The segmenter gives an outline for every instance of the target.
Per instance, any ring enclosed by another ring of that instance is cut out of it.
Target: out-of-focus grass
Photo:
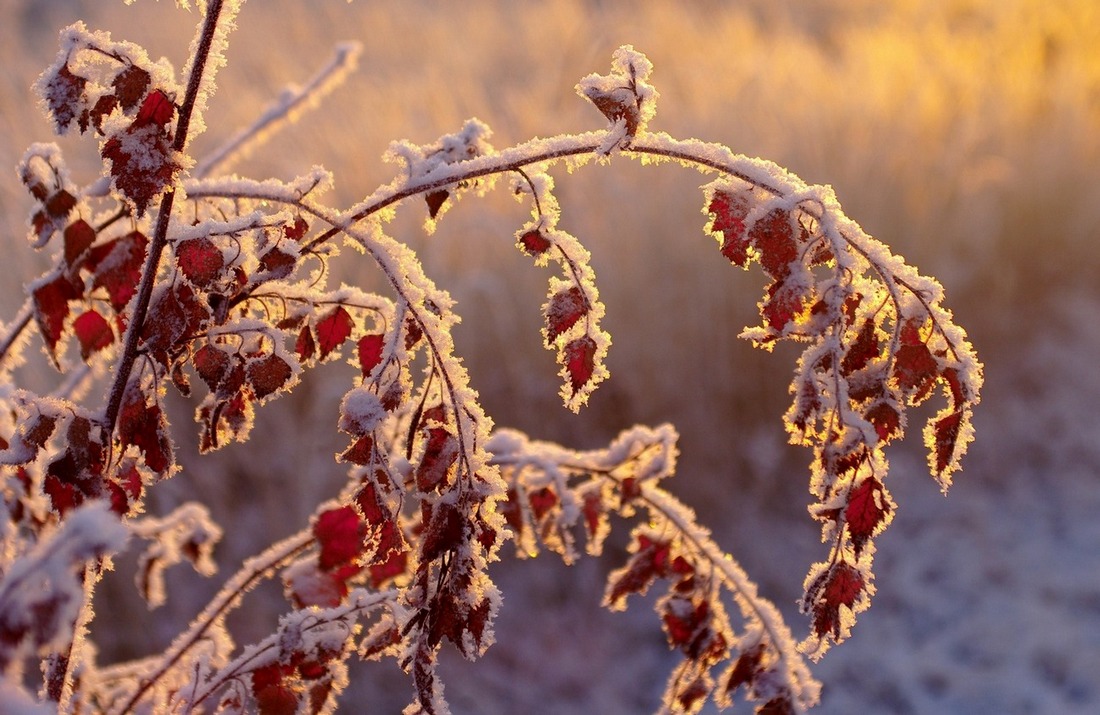
[[[255,2],[245,4],[197,154],[235,132],[287,82],[305,80],[343,38],[364,42],[360,71],[318,111],[238,167],[248,175],[289,177],[321,162],[338,177],[332,202],[346,205],[389,179],[395,169],[378,159],[392,138],[428,142],[476,115],[494,127],[497,147],[528,138],[599,127],[603,119],[571,90],[581,75],[606,69],[612,49],[627,42],[651,56],[661,100],[653,128],[725,143],[738,151],[775,160],[809,181],[831,183],[851,216],[922,269],[941,278],[960,323],[969,329],[992,378],[1015,379],[1014,353],[1051,320],[1060,321],[1059,304],[1082,290],[1094,297],[1100,249],[1100,6],[1091,0],[848,1],[796,2],[605,3],[561,0],[545,3]],[[449,212],[434,237],[421,235],[422,205],[405,208],[392,230],[420,251],[429,273],[456,295],[465,320],[457,338],[489,410],[499,422],[583,446],[597,445],[632,422],[674,421],[683,434],[682,491],[782,605],[795,598],[807,562],[822,555],[804,508],[806,454],[785,446],[780,422],[794,351],[759,354],[735,337],[752,316],[764,279],[728,266],[702,231],[700,176],[677,167],[645,168],[619,161],[558,178],[566,228],[588,243],[608,312],[613,377],[578,418],[558,405],[552,356],[540,348],[538,329],[546,276],[510,245],[527,211],[503,195],[466,200]],[[0,46],[0,165],[12,166],[29,142],[48,140],[48,126],[28,100],[25,87],[55,54],[57,29],[78,17],[182,63],[190,18],[166,2],[137,5],[72,0],[0,0],[3,24]],[[302,493],[302,500],[267,499],[254,524],[299,524],[312,502],[339,478],[329,459],[336,401],[351,374],[330,370],[333,379],[264,409],[256,439],[264,443],[230,450],[218,460],[198,460],[169,490],[196,488],[240,500],[238,481]],[[10,171],[0,175],[0,222],[7,261],[28,279],[41,267],[21,240],[26,202]],[[755,531],[761,513],[786,525],[780,548],[761,548]],[[84,142],[62,141],[78,177],[98,170]],[[990,379],[984,411],[1027,398]],[[350,251],[335,272],[345,280],[360,280],[370,272]],[[18,282],[10,277],[0,287],[5,316],[21,301]],[[991,472],[971,459],[959,481],[993,480]],[[256,545],[235,542],[226,550],[229,565]],[[979,439],[1006,440],[981,432],[999,423],[978,414]],[[186,407],[177,421],[186,442]]]

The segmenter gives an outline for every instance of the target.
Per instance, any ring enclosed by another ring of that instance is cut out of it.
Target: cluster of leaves
[[[40,249],[60,235],[53,268],[27,285],[27,305],[0,335],[0,494],[0,664],[5,692],[22,694],[23,659],[43,657],[44,697],[64,711],[328,712],[335,709],[351,658],[394,658],[411,677],[415,694],[407,713],[448,713],[436,662],[446,643],[473,660],[490,646],[501,597],[487,570],[510,538],[523,558],[548,548],[572,563],[581,538],[588,554],[599,554],[614,516],[636,520],[626,564],[610,573],[604,605],[616,610],[660,580],[668,584],[656,607],[670,646],[683,656],[663,697],[668,712],[696,713],[708,698],[725,708],[741,692],[766,713],[800,712],[817,703],[819,688],[803,661],[848,636],[855,614],[870,604],[874,542],[896,509],[885,487],[885,446],[903,435],[906,411],[942,387],[949,404],[925,428],[932,473],[946,489],[967,443],[982,374],[964,334],[940,305],[941,291],[846,219],[828,188],[807,186],[778,167],[710,145],[647,132],[657,106],[649,60],[628,46],[614,53],[611,74],[586,76],[576,88],[610,121],[607,129],[494,149],[487,126],[476,120],[428,145],[396,142],[388,154],[404,171],[353,207],[336,211],[318,200],[332,180],[321,168],[291,181],[206,178],[218,165],[210,160],[185,181],[190,120],[205,105],[237,4],[205,3],[184,90],[176,86],[166,62],[151,63],[143,49],[75,24],[62,33],[62,50],[35,86],[57,128],[96,138],[104,176],[78,187],[55,145],[34,145],[18,171],[33,200],[30,242]],[[422,196],[430,231],[455,201],[490,190],[502,176],[533,215],[514,233],[515,245],[541,267],[555,266],[542,311],[544,344],[557,355],[563,404],[577,412],[607,375],[609,341],[588,250],[560,227],[551,165],[620,157],[677,161],[719,177],[703,189],[707,227],[728,260],[742,268],[758,262],[772,281],[760,306],[762,324],[744,335],[765,348],[782,339],[805,342],[786,419],[792,440],[814,449],[811,489],[830,555],[807,576],[803,605],[813,625],[799,647],[775,607],[660,482],[675,471],[676,436],[671,427],[632,428],[605,450],[578,452],[491,427],[452,343],[454,301],[427,276],[412,249],[384,232],[393,205]],[[244,563],[168,650],[133,662],[101,666],[84,640],[93,588],[128,535],[144,542],[136,583],[152,608],[164,602],[163,570],[183,560],[211,576],[213,548],[222,535],[201,504],[185,504],[163,517],[145,515],[147,491],[179,470],[164,404],[169,388],[194,401],[200,453],[249,440],[256,408],[289,392],[316,366],[344,359],[354,370],[335,425],[349,440],[338,456],[348,477],[338,496],[317,506],[308,526]],[[224,620],[257,582],[281,577],[290,610],[267,639],[241,648],[229,636]],[[16,389],[10,378],[34,325],[47,357],[67,379],[52,395]],[[362,252],[384,277],[386,295],[326,283],[339,240]],[[216,157],[260,142],[246,132]],[[348,66],[334,65],[308,87],[323,87]],[[105,405],[87,404],[88,387],[105,385]]]

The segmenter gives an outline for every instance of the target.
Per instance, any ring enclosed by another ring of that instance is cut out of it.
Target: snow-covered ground
[[[1100,290],[1100,7],[1090,0],[932,2],[706,3],[686,12],[680,4],[580,2],[464,4],[340,2],[294,3],[254,0],[243,11],[199,154],[243,125],[288,81],[304,81],[342,39],[364,42],[362,69],[324,107],[240,168],[253,175],[288,177],[320,162],[335,172],[341,202],[351,202],[390,176],[380,157],[390,139],[432,140],[475,114],[495,128],[495,145],[597,126],[603,121],[572,90],[580,76],[606,68],[612,49],[629,42],[652,58],[662,103],[652,128],[727,143],[736,150],[773,159],[811,181],[833,183],[850,216],[944,284],[950,304],[987,366],[984,399],[976,414],[977,441],[946,498],[926,474],[916,429],[894,457],[889,485],[900,508],[875,557],[878,593],[848,642],[832,650],[813,671],[825,684],[821,713],[1100,713],[1100,410]],[[780,423],[793,356],[759,354],[735,339],[759,300],[760,277],[729,270],[701,234],[699,178],[677,169],[611,166],[560,179],[565,225],[591,248],[613,335],[612,379],[576,419],[558,405],[551,359],[538,348],[543,279],[510,245],[519,212],[509,199],[490,199],[488,216],[470,200],[447,215],[435,237],[423,238],[416,217],[396,224],[424,254],[427,271],[454,292],[466,320],[457,340],[497,422],[584,447],[599,445],[629,423],[673,421],[684,436],[680,492],[801,632],[807,625],[792,607],[808,564],[825,556],[805,507],[806,454],[784,445]],[[573,567],[537,561],[500,567],[505,602],[496,645],[482,663],[447,662],[444,674],[455,713],[642,713],[654,710],[671,664],[654,614],[642,606],[614,615],[597,607],[609,561]],[[191,464],[162,491],[164,504],[198,487],[222,500],[214,511],[234,522],[219,560],[225,568],[297,525],[333,484],[331,426],[347,375],[331,372],[333,383],[315,385],[263,414],[254,444]],[[47,124],[28,101],[27,86],[54,55],[57,29],[80,17],[180,64],[191,34],[172,4],[61,0],[0,0],[0,167],[13,167],[29,142],[49,140]],[[11,169],[0,173],[0,222],[7,266],[29,280],[41,264],[23,242],[25,201]],[[186,622],[202,595],[176,581],[168,605],[133,632],[103,633],[105,648],[131,654]],[[348,694],[371,702],[369,712],[396,712],[411,690],[391,662],[367,670],[368,682]],[[18,280],[0,282],[3,318],[22,301]],[[275,590],[249,613],[273,615],[284,606]],[[185,443],[187,407],[176,420]],[[73,153],[73,170],[94,170]]]

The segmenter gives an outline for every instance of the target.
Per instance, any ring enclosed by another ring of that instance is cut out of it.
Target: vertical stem
[[[167,232],[175,196],[175,189],[169,189],[161,200],[155,228],[134,307],[125,338],[123,350],[109,395],[104,420],[104,425],[108,434],[113,434],[125,389],[137,355],[137,346],[146,317],[162,253],[166,245]],[[179,112],[179,118],[172,147],[176,151],[182,151],[185,146],[191,117],[202,81],[202,77],[215,35],[223,0],[209,0],[199,43],[193,63],[184,100]]]
[[[136,300],[127,331],[123,350],[109,395],[104,419],[107,435],[113,434],[124,392],[137,355],[137,346],[146,317],[162,253],[166,245],[167,233],[176,191],[170,188],[161,200],[154,234],[144,268]],[[173,151],[181,152],[185,149],[191,117],[202,83],[203,74],[210,54],[224,0],[209,0],[183,103],[181,107],[172,146]],[[83,606],[74,624],[73,636],[64,652],[56,654],[48,660],[46,678],[47,698],[62,705],[70,685],[76,643],[86,623],[89,605],[93,594],[93,578],[86,567],[81,577],[84,588]]]

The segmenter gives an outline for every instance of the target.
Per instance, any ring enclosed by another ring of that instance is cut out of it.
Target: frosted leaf
[[[608,153],[615,147],[627,148],[636,135],[645,130],[646,123],[655,116],[658,91],[646,82],[652,70],[652,64],[644,54],[634,50],[632,45],[624,45],[614,52],[612,62],[612,72],[608,75],[591,74],[583,78],[576,86],[577,93],[590,100],[612,123],[611,131],[599,149],[599,153]]]

